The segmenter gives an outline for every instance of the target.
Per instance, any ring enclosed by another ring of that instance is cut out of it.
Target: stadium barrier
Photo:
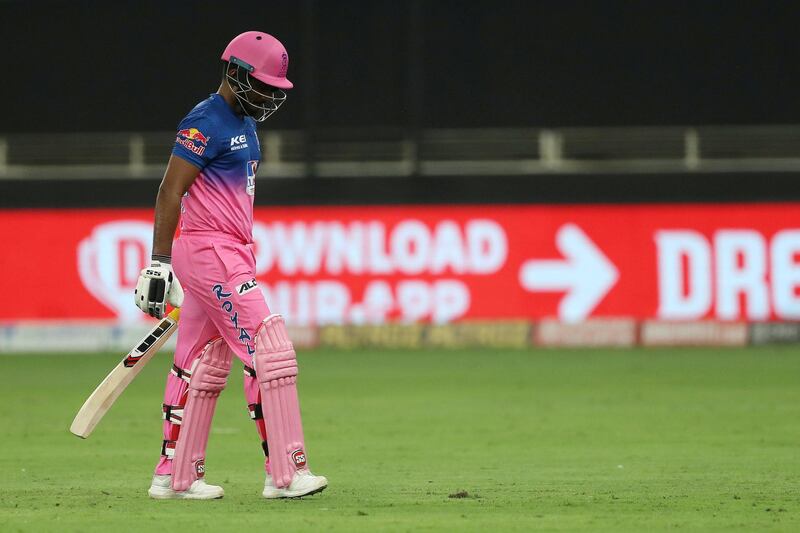
[[[324,348],[339,349],[356,349],[385,348],[405,350],[430,349],[488,349],[492,350],[519,349],[629,347],[735,347],[751,345],[800,344],[800,323],[729,323],[713,321],[681,322],[636,321],[631,319],[616,319],[612,321],[601,319],[569,324],[552,321],[531,322],[523,321],[470,322],[444,324],[404,324],[301,326],[289,326],[289,334],[298,349]],[[121,327],[117,324],[89,324],[18,323],[0,325],[0,354],[46,352],[70,353],[79,352],[126,352],[150,329],[148,324]],[[163,348],[167,351],[174,350],[176,339],[174,335]]]

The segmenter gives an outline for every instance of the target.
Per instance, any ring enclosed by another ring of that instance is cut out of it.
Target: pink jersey
[[[252,241],[253,207],[256,169],[260,160],[260,148],[253,118],[238,116],[220,95],[215,93],[200,103],[181,121],[172,153],[198,167],[201,171],[182,200],[180,231],[188,234],[195,232],[224,234],[246,244]]]

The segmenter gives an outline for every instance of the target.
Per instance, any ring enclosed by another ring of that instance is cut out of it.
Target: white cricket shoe
[[[289,498],[295,498],[315,494],[322,491],[327,487],[328,481],[324,476],[314,476],[307,468],[296,472],[292,479],[289,486],[285,488],[277,488],[273,483],[271,476],[267,473],[264,488],[262,495],[266,499]]]
[[[176,491],[171,488],[171,475],[155,475],[148,491],[149,496],[154,499],[192,499],[197,500],[218,499],[224,497],[224,491],[222,487],[214,485],[207,484],[204,479],[199,479],[193,482],[191,486],[185,491]]]

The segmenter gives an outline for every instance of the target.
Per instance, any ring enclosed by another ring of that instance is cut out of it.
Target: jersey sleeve
[[[206,116],[190,114],[179,123],[175,143],[171,154],[178,156],[201,169],[205,168],[217,154],[216,145],[216,128],[212,120]]]

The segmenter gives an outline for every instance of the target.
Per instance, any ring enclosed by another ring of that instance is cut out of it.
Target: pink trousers
[[[255,420],[264,450],[267,437],[263,419],[259,418],[261,400],[258,382],[255,378],[252,355],[255,349],[255,331],[270,312],[262,293],[255,283],[255,259],[251,244],[238,242],[222,234],[192,234],[182,234],[174,243],[172,257],[174,272],[185,292],[185,299],[181,310],[174,364],[168,376],[162,409],[164,416],[164,440],[155,474],[172,474],[171,456],[181,427],[177,422],[186,399],[188,380],[184,373],[190,371],[207,343],[217,337],[222,337],[228,346],[245,365],[244,392],[251,415]]]

